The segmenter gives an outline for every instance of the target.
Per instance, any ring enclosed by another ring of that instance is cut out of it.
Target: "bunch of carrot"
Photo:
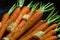
[[[57,14],[58,13],[58,11],[54,13],[55,10],[54,3],[51,3],[50,2],[46,4],[43,4],[42,2],[40,3],[39,2],[33,3],[33,1],[30,2],[27,6],[23,6],[25,0],[17,0],[17,3],[14,4],[7,13],[4,14],[0,23],[0,40],[58,40],[58,38],[60,38],[60,34],[56,35],[60,31],[60,27],[59,26],[60,26],[60,21],[59,20],[60,20],[60,15]],[[45,17],[43,16],[45,12],[47,14],[49,13],[49,15],[44,20],[42,20]],[[9,34],[5,34],[5,32]],[[50,12],[50,13],[49,12]],[[5,36],[4,36],[5,35]]]

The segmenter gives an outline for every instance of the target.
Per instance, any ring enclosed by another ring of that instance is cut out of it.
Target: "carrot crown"
[[[36,10],[39,4],[39,3],[36,2],[33,6],[31,10],[33,12]]]
[[[21,8],[22,8],[23,5],[25,0],[17,0],[17,6]]]
[[[54,30],[57,32],[59,32],[60,31],[60,27],[58,27]]]
[[[32,1],[26,6],[29,8],[31,8],[33,5],[33,1]]]
[[[50,24],[54,22],[55,21],[60,18],[60,16],[55,14],[59,13],[58,12],[58,11],[50,17],[46,23]]]
[[[8,12],[9,15],[13,12],[16,7],[16,4],[14,4],[10,9]]]
[[[40,5],[40,9],[39,7],[40,11],[42,11],[44,13],[45,12],[52,11],[50,10],[54,9],[53,3],[50,4],[50,2],[46,4],[46,5],[41,3]]]
[[[58,34],[58,38],[60,38],[60,34]]]

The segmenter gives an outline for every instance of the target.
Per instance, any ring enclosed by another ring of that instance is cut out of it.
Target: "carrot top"
[[[45,12],[52,11],[50,10],[54,9],[53,3],[50,4],[50,2],[46,4],[46,5],[41,3],[40,6],[39,10],[43,12],[44,13]]]
[[[32,7],[31,11],[34,12],[37,8],[39,4],[39,3],[36,2]]]
[[[32,1],[26,6],[29,8],[31,8],[33,5],[33,1]]]
[[[59,13],[57,12],[51,16],[46,23],[50,24],[54,22],[55,21],[60,18],[60,16],[55,14]]]
[[[14,4],[10,9],[8,12],[9,15],[13,12],[16,7],[16,4]]]
[[[17,0],[17,7],[22,8],[23,5],[25,0]]]
[[[48,16],[44,21],[44,22],[48,22],[46,21],[55,13],[53,13],[55,9],[53,9]]]

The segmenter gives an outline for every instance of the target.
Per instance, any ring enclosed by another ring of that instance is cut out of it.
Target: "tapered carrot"
[[[39,26],[45,22],[41,20],[36,24],[36,25],[25,34],[18,40],[21,40],[28,35],[33,31]]]
[[[33,13],[37,8],[36,8],[39,5],[39,3],[35,3],[33,6],[30,12],[27,14],[30,15],[30,18],[33,15]],[[25,23],[28,21],[24,19],[24,20],[21,21]],[[17,26],[20,27],[20,26]],[[25,18],[25,17],[24,17]],[[29,18],[28,18],[29,19]],[[25,22],[24,21],[25,21]],[[20,24],[19,25],[20,25]],[[15,29],[16,29],[16,28]],[[14,30],[13,30],[14,31]]]
[[[21,11],[21,12],[18,17],[15,21],[15,22],[12,23],[8,26],[7,31],[13,31],[15,27],[19,24],[25,14],[29,12],[32,4],[32,2],[27,5],[29,6],[24,6]],[[12,26],[11,27],[11,25],[12,25]]]
[[[52,36],[46,39],[44,40],[58,40],[58,37],[56,36]]]
[[[8,21],[7,19],[7,21],[2,27],[0,31],[0,40],[4,34],[6,30],[9,25],[10,24],[14,21],[15,21],[19,14],[20,14],[21,10],[20,8],[23,6],[23,2],[21,1],[19,2],[22,2],[21,5],[20,4],[18,5],[19,7],[16,8],[15,11],[14,11],[9,19]]]
[[[60,27],[58,28],[57,28],[54,30],[49,31],[49,32],[42,37],[39,38],[42,40],[43,40],[52,36],[58,34],[56,33],[60,31]]]
[[[52,17],[53,17],[54,19],[51,18],[48,19],[48,21],[45,23],[36,28],[33,32],[31,33],[26,37],[23,40],[29,40],[30,38],[33,37],[34,35],[38,37],[42,36],[43,34],[45,34],[44,32],[41,32],[41,31],[44,31],[45,29],[48,28],[49,24],[50,24],[59,18],[60,16],[59,17],[58,16],[56,17],[55,13]],[[39,32],[37,33],[37,32]],[[33,35],[33,34],[35,34]],[[55,15],[55,16],[54,15]],[[55,18],[54,17],[55,17]],[[53,20],[53,21],[52,21]]]
[[[1,21],[2,25],[9,19],[10,15],[14,10],[16,7],[15,8],[16,4],[14,4],[7,13],[4,14]]]
[[[55,9],[48,15],[48,16],[45,20],[41,20],[31,29],[18,40],[21,40],[28,35],[33,31],[39,26],[46,22],[52,15]]]
[[[42,18],[44,12],[46,12],[49,11],[55,8],[45,9],[46,5],[45,5],[41,8],[38,9],[38,10],[36,10],[35,14],[23,26],[16,31],[16,34],[14,34],[14,36],[11,39],[15,39],[16,40],[20,36],[21,38],[22,34],[24,34],[28,30],[34,25]],[[47,6],[47,8],[49,8],[50,6],[53,5],[53,3],[51,5],[49,5],[49,7]],[[16,34],[18,34],[16,35]],[[43,9],[44,8],[44,9]],[[9,38],[10,39],[10,38]]]
[[[34,13],[34,11],[38,8],[36,7],[40,4],[39,3],[35,3],[32,8],[30,12],[29,13],[24,15],[23,18],[23,19],[27,20],[31,18],[31,17]]]

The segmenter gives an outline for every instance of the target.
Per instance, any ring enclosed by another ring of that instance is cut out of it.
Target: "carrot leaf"
[[[16,7],[16,4],[14,4],[10,9],[8,12],[9,15],[13,12]]]
[[[36,2],[33,6],[31,10],[33,12],[38,8],[36,7],[40,4]]]
[[[22,8],[23,5],[25,0],[17,0],[17,6],[21,8]]]
[[[26,6],[29,8],[31,8],[33,5],[33,1],[32,1]]]

